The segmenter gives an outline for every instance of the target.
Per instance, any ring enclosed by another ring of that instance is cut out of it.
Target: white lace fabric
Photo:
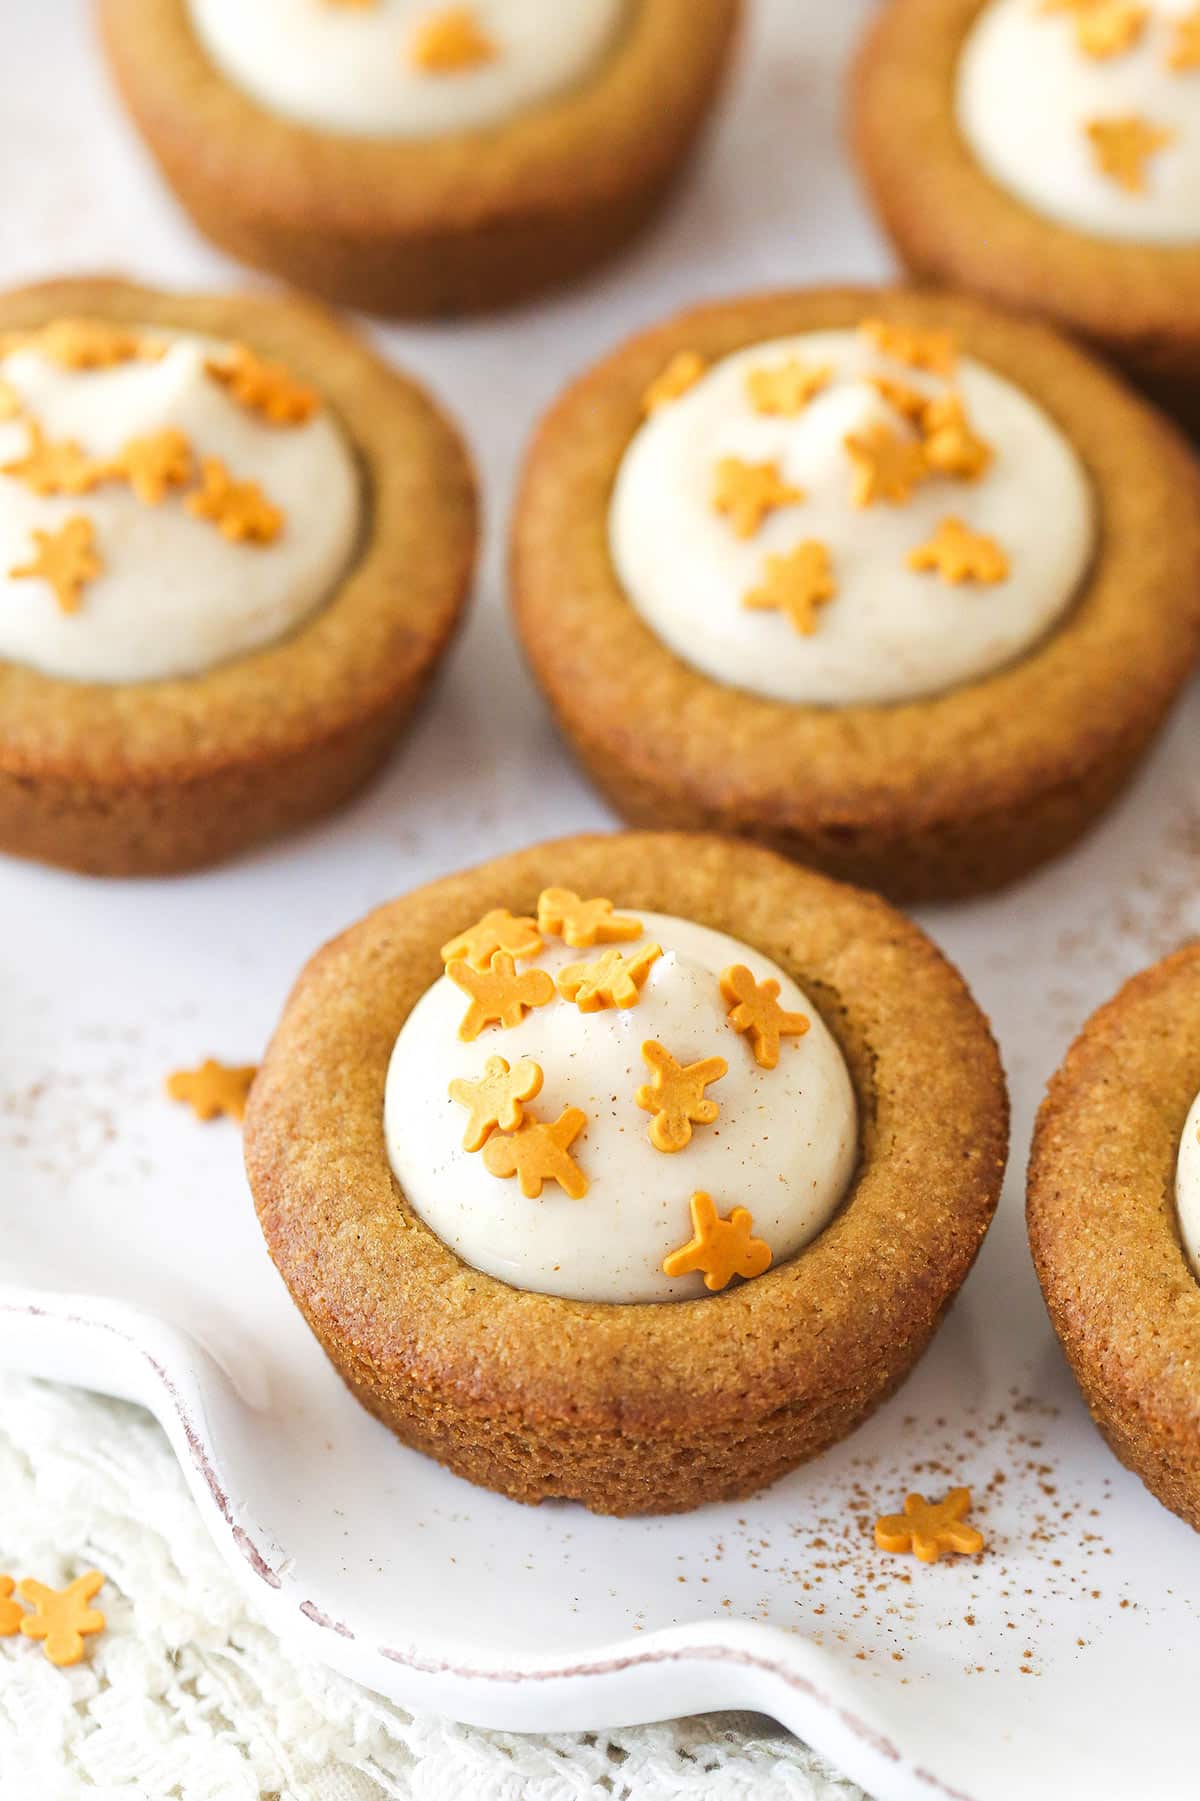
[[[347,1801],[586,1801],[866,1801],[861,1789],[835,1775],[814,1753],[759,1716],[723,1714],[599,1734],[518,1735],[476,1729],[410,1713],[317,1664],[295,1662],[258,1618],[207,1535],[165,1438],[149,1413],[111,1399],[14,1375],[0,1375],[0,1571],[61,1585],[91,1566],[108,1578],[97,1600],[109,1624],[69,1670],[51,1666],[38,1644],[21,1636],[0,1640],[0,1795],[7,1801]]]

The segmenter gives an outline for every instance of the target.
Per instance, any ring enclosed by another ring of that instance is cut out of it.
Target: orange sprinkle
[[[910,423],[919,426],[930,398],[926,393],[890,376],[872,376],[869,383],[891,407]]]
[[[795,416],[804,410],[814,397],[828,385],[833,372],[829,365],[811,365],[794,356],[777,365],[751,368],[746,377],[746,393],[754,410],[763,415]]]
[[[873,423],[860,433],[848,433],[843,441],[854,468],[852,498],[856,506],[866,508],[881,499],[896,505],[907,503],[913,491],[928,473],[923,445],[914,439],[902,436],[883,423]]]
[[[694,1272],[703,1272],[705,1287],[714,1292],[724,1289],[735,1274],[748,1279],[762,1274],[772,1263],[772,1252],[766,1242],[752,1237],[753,1216],[743,1207],[735,1207],[727,1218],[720,1218],[710,1194],[697,1190],[689,1201],[694,1236],[688,1243],[667,1255],[662,1264],[663,1273],[672,1279]]]
[[[641,920],[613,913],[613,901],[606,898],[583,899],[567,888],[552,887],[543,890],[538,900],[537,923],[540,933],[561,936],[569,948],[590,948],[601,942],[631,941],[642,934]]]
[[[138,334],[107,321],[83,318],[63,318],[51,322],[25,338],[24,345],[66,368],[78,371],[91,371],[109,368],[147,354],[147,348]]]
[[[588,1191],[588,1180],[569,1152],[570,1146],[587,1125],[586,1116],[579,1108],[567,1108],[554,1123],[537,1120],[528,1113],[517,1132],[493,1134],[482,1149],[484,1163],[489,1172],[501,1179],[518,1176],[523,1194],[529,1199],[539,1198],[545,1181],[555,1181],[571,1199],[583,1198]]]
[[[977,480],[987,469],[993,457],[991,446],[974,432],[968,420],[961,394],[951,390],[928,401],[922,411],[920,423],[926,464],[933,471],[966,480]]]
[[[486,1060],[483,1077],[476,1081],[457,1079],[449,1084],[449,1096],[470,1111],[462,1147],[469,1152],[478,1151],[496,1128],[513,1133],[521,1126],[523,1118],[523,1102],[533,1099],[540,1092],[543,1082],[543,1070],[534,1060],[520,1060],[512,1070],[504,1057],[494,1056]]]
[[[908,553],[907,565],[917,572],[937,572],[946,583],[955,584],[970,582],[989,585],[1004,581],[1009,573],[1009,559],[997,542],[986,535],[973,532],[957,517],[946,517],[940,521],[932,538]]]
[[[565,999],[576,1002],[580,1012],[587,1013],[613,1008],[627,1009],[637,1003],[650,968],[662,953],[659,944],[648,944],[628,959],[615,947],[607,950],[594,962],[569,965],[558,973],[557,988]]]
[[[35,1610],[20,1621],[20,1631],[29,1638],[43,1641],[45,1654],[51,1663],[64,1668],[79,1662],[84,1652],[84,1636],[100,1633],[106,1626],[105,1614],[87,1605],[104,1584],[105,1577],[99,1571],[90,1571],[78,1577],[62,1590],[56,1590],[30,1578],[22,1579],[18,1591]]]
[[[138,500],[147,505],[159,505],[170,488],[185,486],[191,479],[193,466],[191,448],[186,435],[177,429],[169,428],[126,442],[113,467],[125,476]]]
[[[1146,166],[1151,156],[1174,142],[1175,134],[1172,130],[1156,126],[1137,115],[1128,114],[1107,118],[1097,118],[1086,123],[1085,130],[1091,146],[1096,167],[1127,192],[1138,195],[1146,189]]]
[[[81,515],[70,517],[57,531],[33,529],[34,553],[30,562],[9,569],[11,579],[43,580],[52,588],[61,612],[69,614],[79,612],[84,586],[102,573],[103,565],[94,547],[94,530],[91,520]]]
[[[667,1154],[680,1151],[691,1141],[693,1124],[712,1124],[718,1116],[719,1104],[705,1096],[704,1089],[726,1075],[728,1066],[724,1058],[715,1056],[682,1066],[661,1043],[651,1040],[642,1044],[642,1056],[652,1070],[651,1082],[636,1089],[635,1101],[638,1107],[655,1115],[649,1126],[649,1136],[656,1149]]]
[[[478,969],[487,969],[494,954],[500,950],[515,958],[535,958],[545,947],[533,918],[515,916],[506,908],[492,909],[472,926],[458,934],[441,947],[441,955],[444,963],[464,959]]]
[[[1075,37],[1080,50],[1095,60],[1109,60],[1134,47],[1143,35],[1149,16],[1147,7],[1138,0],[1095,0],[1092,4],[1077,10],[1075,16]]]
[[[712,503],[714,509],[728,516],[735,534],[741,538],[749,538],[757,533],[768,516],[777,509],[802,502],[805,498],[804,489],[783,482],[777,461],[752,464],[735,457],[725,457],[717,463]]]
[[[459,1039],[472,1042],[486,1026],[496,1023],[508,1030],[519,1024],[529,1010],[546,1004],[555,997],[555,985],[547,971],[531,969],[517,975],[512,956],[499,950],[492,956],[488,969],[479,970],[466,960],[458,959],[448,963],[445,975],[470,997],[470,1005],[459,1027]]]
[[[803,1013],[786,1011],[777,1004],[781,984],[771,977],[758,983],[745,965],[734,965],[727,968],[720,977],[720,992],[730,1008],[727,1021],[737,1033],[749,1035],[756,1061],[761,1067],[771,1069],[778,1065],[781,1036],[803,1036],[810,1028],[810,1021]]]
[[[761,585],[743,596],[743,606],[751,610],[777,610],[786,614],[796,631],[803,635],[812,635],[817,629],[819,609],[836,597],[837,591],[827,547],[818,540],[804,540],[790,552],[782,555],[768,555]]]
[[[189,1105],[199,1120],[208,1122],[224,1115],[240,1121],[244,1116],[250,1089],[257,1073],[257,1066],[229,1066],[209,1058],[196,1069],[176,1071],[169,1075],[166,1082],[166,1091],[170,1099]]]
[[[913,1552],[921,1562],[935,1563],[943,1551],[967,1555],[976,1554],[984,1548],[984,1537],[977,1529],[962,1523],[972,1504],[969,1488],[959,1487],[950,1491],[941,1502],[930,1502],[917,1492],[906,1496],[903,1513],[881,1516],[875,1521],[874,1534],[876,1546],[885,1551],[895,1553]]]
[[[25,1616],[25,1610],[18,1601],[12,1599],[15,1586],[13,1578],[6,1574],[0,1574],[0,1637],[9,1637],[19,1633],[21,1621]]]
[[[283,364],[263,359],[243,343],[235,343],[223,359],[208,359],[205,364],[206,373],[225,387],[234,401],[246,410],[257,414],[271,424],[279,426],[296,426],[308,421],[320,405],[316,389],[297,381]]]
[[[1166,67],[1173,72],[1183,72],[1200,68],[1200,5],[1194,10],[1175,21],[1172,41],[1166,60]]]
[[[22,411],[22,404],[19,396],[9,383],[0,378],[0,422],[6,421],[18,418]]]
[[[863,322],[859,328],[879,353],[912,368],[935,374],[948,375],[953,372],[958,352],[954,332],[947,330],[922,330],[875,318]]]
[[[411,43],[411,60],[413,65],[429,74],[450,74],[494,61],[498,54],[496,46],[483,30],[472,7],[463,5],[448,7],[431,15],[418,25]]]
[[[111,476],[113,470],[109,466],[89,456],[75,440],[48,441],[36,420],[27,419],[28,444],[24,456],[0,467],[0,473],[23,482],[40,497],[61,494],[77,495],[90,492]]]
[[[189,495],[186,502],[187,510],[196,518],[212,522],[229,541],[263,545],[271,543],[277,538],[284,523],[283,513],[265,498],[258,484],[252,481],[235,481],[220,458],[208,457],[201,462],[203,487]]]
[[[643,413],[649,415],[678,399],[699,381],[706,371],[707,361],[696,351],[684,350],[675,354],[660,373],[645,389],[641,401]]]

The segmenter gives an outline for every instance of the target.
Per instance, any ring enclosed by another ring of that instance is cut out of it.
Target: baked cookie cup
[[[798,868],[764,850],[714,836],[630,834],[572,838],[501,858],[387,904],[320,951],[299,978],[255,1083],[246,1122],[246,1168],[267,1246],[295,1302],[353,1394],[404,1441],[474,1482],[528,1503],[561,1496],[611,1514],[671,1511],[753,1492],[845,1436],[898,1386],[923,1351],[972,1264],[996,1205],[1007,1149],[1007,1096],[996,1047],[962,980],[924,935],[882,901]],[[480,983],[503,979],[529,1008],[478,1030]],[[598,964],[633,978],[628,993],[588,985]]]
[[[1147,748],[1200,653],[1200,513],[1196,462],[1172,428],[1089,357],[1046,329],[958,295],[901,290],[833,289],[770,294],[699,307],[631,341],[569,388],[543,421],[527,457],[511,532],[511,600],[523,650],[567,740],[611,803],[632,823],[734,831],[839,876],[908,900],[966,896],[1011,882],[1069,846],[1113,800]]]
[[[421,388],[383,364],[327,313],[296,300],[164,294],[112,279],[53,282],[0,297],[0,851],[101,875],[160,875],[211,863],[330,811],[363,783],[390,751],[452,637],[467,595],[477,533],[473,471],[458,435]]]
[[[505,306],[582,274],[617,251],[658,209],[684,167],[731,60],[742,0],[575,0],[560,11],[534,0],[483,0],[469,7],[406,0],[345,7],[330,0],[284,0],[259,16],[229,0],[97,0],[101,35],[122,99],[170,185],[201,231],[236,257],[328,298],[391,316],[421,316]]]
[[[1200,944],[1192,943],[1136,977],[1089,1020],[1051,1083],[1039,1115],[1029,1173],[1027,1210],[1030,1244],[1050,1318],[1093,1418],[1115,1453],[1164,1505],[1200,1530],[1200,1286],[1195,1272],[1200,1229]]]
[[[851,80],[851,134],[861,175],[880,220],[906,267],[919,279],[966,287],[1005,305],[1036,311],[1110,356],[1192,430],[1200,426],[1200,213],[1194,203],[1200,158],[1195,99],[1200,83],[1200,35],[1179,6],[1161,1],[1106,10],[1043,6],[1040,0],[886,0],[866,34]]]

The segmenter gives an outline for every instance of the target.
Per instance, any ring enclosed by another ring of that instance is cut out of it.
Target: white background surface
[[[475,609],[442,686],[385,779],[342,817],[229,869],[160,885],[97,883],[17,865],[0,866],[0,1210],[10,1307],[0,1352],[44,1372],[94,1380],[155,1404],[221,1546],[244,1572],[252,1546],[273,1580],[247,1576],[276,1627],[310,1655],[414,1702],[485,1722],[531,1728],[614,1724],[720,1704],[775,1711],[883,1797],[1083,1795],[1173,1801],[1192,1790],[1196,1537],[1147,1497],[1098,1442],[1061,1364],[1029,1269],[1019,1197],[1032,1109],[1067,1040],[1123,977],[1200,927],[1195,688],[1134,793],[1073,857],[1011,895],[924,917],[993,1016],[1014,1090],[1014,1170],[997,1224],[955,1313],[925,1363],[893,1403],[845,1446],[740,1508],[647,1523],[600,1521],[564,1506],[521,1510],[402,1451],[344,1396],[271,1272],[246,1198],[236,1131],[200,1128],[160,1099],[163,1072],[207,1054],[248,1061],[259,1052],[294,975],[314,946],[376,902],[449,869],[543,836],[609,822],[565,759],[508,636],[501,595],[503,522],[520,447],[561,381],[624,333],[677,305],[739,288],[821,278],[872,277],[887,269],[837,146],[839,67],[870,6],[762,0],[735,96],[698,173],[670,217],[623,263],[574,296],[482,326],[444,326],[376,333],[465,423],[478,456],[491,532]],[[222,286],[244,279],[193,237],[120,120],[96,63],[82,6],[57,0],[7,19],[0,65],[0,280],[70,268],[116,270],[163,283]],[[964,1480],[979,1490],[991,1551],[926,1569],[870,1548],[869,1519],[910,1488]],[[132,1324],[134,1341],[20,1312],[32,1286],[91,1301],[50,1300],[54,1313],[132,1329],[126,1305],[171,1323]],[[170,1398],[143,1351],[149,1348],[176,1385]]]

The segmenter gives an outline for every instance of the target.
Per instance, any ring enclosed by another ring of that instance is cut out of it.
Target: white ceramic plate
[[[860,0],[808,13],[796,0],[761,0],[749,56],[711,157],[661,232],[597,284],[552,306],[486,324],[379,334],[467,419],[487,486],[492,534],[476,616],[412,742],[372,793],[329,826],[223,871],[161,884],[103,884],[12,864],[0,866],[0,1357],[30,1369],[143,1400],[165,1424],[214,1536],[287,1642],[410,1704],[508,1728],[591,1728],[721,1706],[760,1708],[792,1726],[883,1801],[951,1795],[984,1801],[1086,1794],[1094,1801],[1175,1801],[1193,1788],[1197,1540],[1115,1464],[1090,1426],[1047,1327],[1025,1249],[1019,1186],[1034,1106],[1071,1033],[1122,978],[1200,927],[1200,814],[1195,769],[1200,693],[1194,691],[1134,793],[1074,857],[1001,900],[925,917],[994,1018],[1014,1090],[1014,1168],[1000,1216],[960,1303],[913,1381],[852,1441],[752,1502],[659,1521],[607,1522],[565,1505],[526,1510],[466,1485],[399,1447],[346,1396],[286,1298],[259,1242],[232,1125],[200,1126],[161,1098],[164,1072],[207,1055],[255,1058],[301,963],[317,944],[374,904],[436,874],[540,837],[608,822],[563,757],[508,637],[500,601],[501,531],[514,460],[533,416],[567,375],[633,326],[700,294],[796,279],[878,274],[884,267],[836,149],[835,107],[843,55],[869,9]],[[158,189],[105,92],[73,0],[54,0],[13,26],[0,72],[0,280],[67,265],[121,267],[164,282],[229,282],[230,269],[196,242]],[[913,1486],[935,1491],[960,1480],[977,1490],[988,1555],[926,1567],[874,1551],[869,1524]]]

